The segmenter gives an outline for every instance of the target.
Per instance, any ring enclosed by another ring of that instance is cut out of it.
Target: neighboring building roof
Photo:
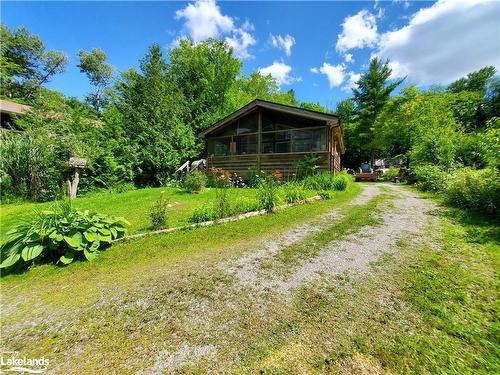
[[[324,113],[311,110],[267,101],[259,99],[255,99],[255,100],[217,122],[214,125],[203,131],[199,135],[200,137],[204,137],[241,116],[250,112],[258,107],[273,110],[279,112],[291,114],[306,118],[320,120],[329,122],[333,125],[342,127],[340,119],[337,115]]]
[[[13,102],[1,99],[0,100],[0,112],[2,113],[13,114],[20,115],[18,114],[23,114],[31,110],[33,108],[30,106]]]

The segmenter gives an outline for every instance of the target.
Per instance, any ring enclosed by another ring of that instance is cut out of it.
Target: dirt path
[[[383,254],[395,252],[397,241],[404,238],[417,236],[423,230],[427,223],[429,211],[433,209],[433,205],[414,194],[395,185],[388,184],[383,186],[389,190],[392,199],[389,204],[384,204],[382,212],[374,216],[380,221],[380,225],[365,226],[358,231],[340,240],[334,240],[322,248],[317,256],[302,262],[289,269],[286,275],[276,274],[273,266],[276,262],[275,256],[283,249],[301,240],[310,234],[319,232],[332,225],[331,219],[339,219],[338,213],[334,211],[324,216],[317,221],[284,234],[283,239],[264,244],[264,249],[252,253],[236,261],[236,268],[230,268],[241,284],[259,290],[273,290],[290,296],[291,291],[320,276],[333,277],[340,275],[355,276],[370,271],[372,263],[376,262]],[[364,204],[381,193],[380,185],[366,187],[363,193],[353,202],[352,206]]]
[[[300,242],[312,234],[317,233],[337,223],[343,216],[339,209],[335,209],[307,223],[285,232],[277,239],[270,241],[263,241],[255,245],[255,249],[244,256],[233,260],[230,262],[222,264],[221,268],[236,278],[241,286],[254,288],[262,290],[275,289],[282,289],[285,281],[276,281],[274,271],[270,266],[274,261],[277,254],[285,248]],[[375,197],[381,194],[381,190],[375,186],[367,186],[361,194],[352,202],[350,206],[355,206],[365,204]]]
[[[320,280],[335,283],[335,277],[346,274],[350,277],[361,278],[372,270],[371,264],[381,259],[384,254],[397,252],[397,242],[402,239],[416,239],[428,223],[430,211],[434,209],[433,204],[398,186],[388,185],[368,185],[360,196],[351,203],[350,207],[364,205],[383,193],[389,197],[377,215],[379,225],[367,226],[339,240],[333,238],[315,254],[294,264],[284,273],[278,259],[280,252],[302,242],[334,225],[344,217],[340,210],[334,210],[307,223],[287,231],[275,240],[258,242],[244,255],[219,264],[215,272],[229,276],[232,281],[230,285],[222,285],[214,291],[215,300],[192,300],[193,306],[185,321],[194,332],[201,329],[206,333],[201,340],[185,340],[180,347],[162,350],[156,358],[154,366],[147,369],[148,373],[172,372],[188,366],[196,366],[201,363],[220,363],[222,357],[233,365],[241,360],[237,348],[239,342],[251,340],[252,334],[246,329],[262,330],[256,327],[246,327],[250,324],[273,327],[276,320],[284,320],[287,316],[287,306],[299,288]],[[216,371],[226,369],[227,364],[221,367],[203,367]],[[205,343],[208,335],[212,344]],[[172,358],[182,358],[182,361],[173,361]],[[233,342],[234,348],[226,346]]]

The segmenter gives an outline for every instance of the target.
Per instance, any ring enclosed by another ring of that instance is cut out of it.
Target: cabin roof
[[[33,107],[27,105],[21,104],[14,102],[1,99],[0,100],[0,111],[3,113],[11,114],[15,114],[17,115],[25,113],[31,110],[32,108]]]
[[[311,110],[272,102],[259,99],[256,99],[231,114],[220,120],[210,127],[199,134],[200,137],[205,137],[216,130],[224,126],[230,122],[246,114],[251,112],[256,108],[260,107],[278,112],[290,114],[305,118],[325,121],[330,123],[332,125],[341,126],[340,117],[336,115]]]

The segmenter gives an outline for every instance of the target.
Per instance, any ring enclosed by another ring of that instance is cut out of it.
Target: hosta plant
[[[90,260],[94,259],[96,255],[114,239],[124,236],[129,223],[124,219],[97,213],[89,210],[83,211],[74,210],[69,203],[62,203],[49,210],[36,212],[31,220],[21,223],[7,233],[5,242],[0,246],[0,268],[11,267],[15,265],[26,266],[32,263],[58,262],[62,264],[68,264],[78,258]]]

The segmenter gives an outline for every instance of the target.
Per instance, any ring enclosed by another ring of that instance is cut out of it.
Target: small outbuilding
[[[319,112],[257,99],[221,120],[200,134],[205,140],[207,167],[221,168],[247,179],[252,170],[273,173],[278,170],[285,176],[296,173],[298,162],[304,161],[305,156],[315,154],[318,158],[317,164],[320,171],[337,171],[341,169],[340,156],[345,151],[342,121],[339,117],[333,114]]]

